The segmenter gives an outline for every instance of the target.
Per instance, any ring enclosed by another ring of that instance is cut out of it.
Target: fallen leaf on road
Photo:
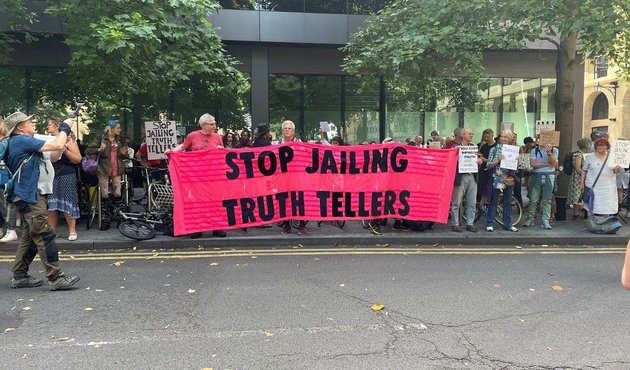
[[[551,288],[555,291],[563,291],[563,288],[560,286],[556,284],[557,285],[552,285]]]
[[[194,293],[197,291],[193,289],[188,289],[187,293],[188,292],[190,294]]]
[[[515,246],[516,249],[524,249],[520,246]]]
[[[220,264],[216,262],[212,262],[214,263],[210,263],[210,266],[217,266]]]
[[[344,284],[340,284],[339,286],[343,288],[343,287],[347,286]]]
[[[381,311],[384,307],[384,305],[382,304],[373,304],[371,307],[372,310],[375,311]]]
[[[552,347],[547,347],[545,348],[549,351],[554,351],[554,348]]]
[[[118,267],[123,265],[125,262],[123,261],[120,261],[113,263],[113,265],[118,266]]]
[[[200,251],[204,250],[205,248],[203,246],[199,246],[196,248]]]
[[[164,284],[165,287],[169,287],[172,285],[170,284]]]
[[[533,292],[535,291],[535,289],[531,288],[528,289]]]
[[[389,243],[386,243],[382,245],[383,247],[387,248],[391,246]]]
[[[8,333],[16,330],[16,328],[6,328],[4,331],[4,333]]]
[[[31,309],[31,307],[23,307],[23,310],[26,311],[30,311]]]
[[[27,359],[27,357],[28,357],[26,353],[25,353],[22,358],[23,359]]]
[[[99,292],[103,292],[103,290],[101,289],[97,289],[94,291]]]
[[[266,332],[264,333],[266,337],[272,337],[274,334],[270,332]]]
[[[214,370],[211,368],[203,368],[200,370]]]
[[[550,276],[554,276],[553,273],[548,272],[547,275]]]
[[[93,311],[93,308],[89,307],[87,307],[83,310],[85,311],[89,311],[87,312],[92,311]]]

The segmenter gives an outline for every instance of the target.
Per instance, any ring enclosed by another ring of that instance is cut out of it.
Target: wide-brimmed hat
[[[262,123],[257,126],[255,134],[255,139],[259,138],[261,136],[266,133],[270,132],[270,129],[268,125],[264,123]]]
[[[7,136],[11,134],[17,125],[22,122],[32,119],[35,115],[27,115],[21,112],[16,112],[6,117],[4,121],[8,131]]]

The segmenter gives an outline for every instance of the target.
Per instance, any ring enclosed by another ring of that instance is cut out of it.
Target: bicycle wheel
[[[156,236],[156,232],[150,224],[144,221],[138,220],[125,220],[119,223],[118,228],[122,235],[135,240],[146,240],[151,239]]]
[[[368,229],[369,227],[369,220],[361,220],[362,226],[364,229]]]
[[[474,220],[475,222],[479,220],[481,217],[483,213],[485,213],[481,203],[480,202],[476,202],[475,207],[475,216]]]
[[[342,228],[345,226],[345,220],[338,220],[334,222],[337,227]]]
[[[522,206],[518,200],[512,197],[510,212],[511,212],[511,220],[513,226],[517,225],[520,221],[522,217]],[[501,194],[498,199],[497,210],[496,214],[495,221],[504,226],[503,221],[503,214],[504,210],[503,203],[503,195]]]

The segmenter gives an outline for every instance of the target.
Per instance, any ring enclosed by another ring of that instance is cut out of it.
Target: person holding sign
[[[213,148],[223,148],[223,142],[221,136],[216,133],[216,119],[211,115],[205,112],[199,119],[200,130],[195,131],[189,134],[184,141],[184,142],[171,150],[167,150],[166,153],[182,151],[195,151]],[[219,237],[226,237],[225,231],[221,230],[214,230],[212,235]],[[202,233],[195,233],[190,235],[193,238],[198,238],[202,236]]]
[[[120,137],[121,130],[121,126],[118,120],[109,120],[102,135],[97,135],[93,141],[89,144],[86,150],[86,155],[92,155],[96,154],[99,156],[97,173],[101,195],[101,200],[111,206],[112,196],[114,205],[122,205],[121,180],[121,175],[125,170],[125,165],[124,161],[128,158],[128,147],[123,144]],[[109,224],[104,221],[102,229],[109,229]],[[109,187],[110,180],[112,185],[112,194],[110,198]]]
[[[618,211],[616,184],[616,174],[622,171],[621,166],[617,165],[612,167],[607,164],[610,159],[608,151],[610,144],[607,138],[599,138],[594,142],[595,150],[593,154],[586,157],[581,178],[581,183],[586,194],[590,191],[585,189],[588,188],[592,193],[592,200],[588,205],[589,215],[595,214],[607,216],[616,214]]]
[[[301,142],[301,140],[295,136],[295,123],[289,120],[287,120],[282,123],[282,136],[277,144],[279,144],[296,141],[297,142]],[[282,224],[282,233],[287,234],[291,232],[291,221],[284,221]],[[305,233],[305,227],[306,223],[304,220],[300,220],[299,223],[298,234],[302,234]]]
[[[455,130],[455,141],[452,147],[459,147],[459,155],[457,171],[455,177],[450,209],[451,215],[452,230],[455,232],[463,232],[463,230],[459,225],[461,203],[464,198],[466,199],[466,207],[465,212],[467,225],[465,229],[471,232],[478,232],[477,228],[473,225],[475,216],[475,211],[477,188],[477,181],[476,176],[478,172],[478,167],[482,162],[481,158],[477,156],[477,147],[472,145],[473,133],[470,128],[459,128]]]
[[[555,183],[555,172],[558,167],[558,150],[549,143],[543,146],[537,145],[530,155],[530,163],[533,170],[531,174],[529,201],[527,217],[523,226],[528,227],[533,226],[538,203],[542,195],[541,207],[542,217],[542,228],[547,230],[551,229],[550,223],[551,211],[551,200]]]
[[[505,130],[500,137],[500,143],[490,150],[487,163],[487,167],[490,171],[495,169],[494,174],[492,192],[487,212],[486,231],[491,232],[494,230],[494,221],[496,214],[499,195],[503,191],[503,226],[506,231],[516,232],[519,230],[512,225],[511,205],[514,186],[520,183],[516,171],[516,167],[518,160],[518,146],[509,145],[515,138],[511,130]],[[508,155],[509,150],[517,155]],[[508,162],[508,156],[512,158]]]

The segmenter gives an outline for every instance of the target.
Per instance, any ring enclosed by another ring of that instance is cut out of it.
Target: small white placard
[[[626,140],[618,140],[613,142],[611,148],[610,153],[610,157],[608,161],[608,166],[613,167],[618,165],[624,168],[630,167],[630,141]]]
[[[555,131],[555,121],[553,120],[546,121],[542,120],[537,120],[536,123],[536,134],[538,135],[542,131],[547,131],[547,130],[551,131]]]
[[[441,142],[439,141],[432,141],[428,143],[429,146],[427,147],[432,148],[440,149],[441,147]]]
[[[330,125],[328,121],[320,121],[319,124],[320,124],[320,128],[322,132],[327,132],[331,131],[331,129]]]
[[[519,158],[518,169],[526,170],[527,171],[531,170],[530,155],[529,153],[523,153],[525,154],[521,154]]]
[[[477,173],[478,171],[477,156],[478,150],[478,146],[459,146],[458,173]]]
[[[177,134],[176,121],[147,121],[145,124],[145,129],[147,148],[148,159],[153,160],[166,159],[165,150],[172,149],[177,146]]]
[[[516,170],[518,166],[517,158],[519,155],[519,147],[517,146],[504,144],[502,148],[502,154],[504,158],[500,163],[500,168],[503,168],[512,170]]]

